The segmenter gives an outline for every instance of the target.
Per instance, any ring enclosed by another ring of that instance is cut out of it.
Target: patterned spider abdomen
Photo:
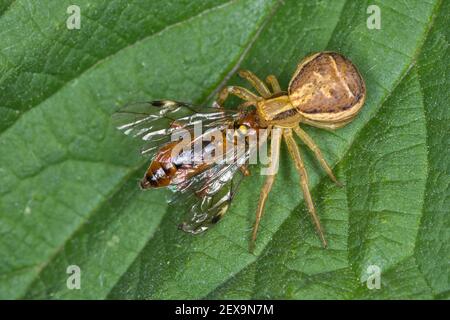
[[[366,92],[364,81],[357,69],[350,60],[339,54],[334,52],[320,52],[306,58],[299,64],[289,85],[288,92],[291,103],[306,119],[333,122],[345,120],[353,118],[364,103]]]

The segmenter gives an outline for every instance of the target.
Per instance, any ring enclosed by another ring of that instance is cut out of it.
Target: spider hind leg
[[[293,129],[294,131],[297,135],[308,147],[314,154],[316,158],[322,167],[328,175],[332,181],[336,183],[339,187],[343,187],[343,184],[337,180],[330,167],[323,156],[318,146],[308,134],[298,126]]]
[[[276,177],[276,171],[278,167],[280,149],[282,134],[272,134],[272,138],[270,147],[269,164],[269,171],[260,194],[259,202],[258,203],[255,222],[253,228],[251,240],[249,244],[249,252],[252,253],[254,252],[256,239],[260,221],[262,216],[264,212],[265,204],[268,196],[271,190]]]
[[[300,153],[299,149],[293,137],[291,129],[285,129],[283,132],[283,136],[285,140],[290,154],[294,161],[296,169],[300,177],[300,184],[303,192],[304,198],[310,214],[320,238],[324,247],[327,247],[327,242],[324,236],[324,233],[315,209],[309,189],[308,184],[308,178],[306,170],[302,159]]]

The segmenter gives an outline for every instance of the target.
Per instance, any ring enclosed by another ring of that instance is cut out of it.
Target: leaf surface
[[[1,7],[0,82],[0,253],[0,298],[163,298],[345,298],[448,298],[450,287],[449,176],[449,112],[448,17],[450,6],[446,1],[377,1],[383,22],[380,30],[366,28],[368,1],[307,1],[245,0],[223,1],[81,1],[81,30],[66,30],[68,0],[36,5],[33,1],[15,0]],[[167,190],[141,192],[136,185],[149,161],[138,156],[139,142],[122,135],[111,126],[110,115],[127,101],[167,98],[204,104],[224,83],[247,85],[233,74],[239,68],[246,68],[263,77],[274,73],[285,89],[299,59],[310,53],[323,50],[340,51],[356,64],[366,80],[368,99],[360,115],[345,128],[332,132],[306,127],[346,187],[338,188],[332,184],[303,145],[299,143],[307,165],[313,197],[330,246],[323,250],[305,208],[294,167],[283,145],[280,170],[266,208],[254,255],[247,253],[248,242],[263,178],[256,166],[245,180],[226,217],[207,233],[194,237],[176,230],[177,214],[166,207]],[[69,290],[66,285],[68,265],[78,265],[81,270],[81,290]],[[370,290],[365,286],[370,265],[381,269],[381,290]]]

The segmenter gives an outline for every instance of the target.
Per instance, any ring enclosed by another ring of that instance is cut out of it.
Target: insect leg
[[[250,103],[250,102],[255,105],[260,98],[253,93],[246,89],[242,87],[234,86],[228,86],[223,88],[220,92],[218,96],[217,102],[222,108],[224,105],[224,103],[230,94],[234,95]]]
[[[266,82],[269,83],[272,89],[274,94],[282,91],[278,81],[276,77],[274,75],[270,75],[266,77]]]
[[[338,186],[342,187],[344,185],[337,180],[332,171],[332,170],[329,165],[328,165],[319,148],[309,135],[303,130],[298,126],[294,128],[295,133],[300,137],[300,138],[311,150],[312,151],[322,167],[326,172],[332,181],[334,181]]]
[[[294,160],[295,165],[300,177],[300,184],[303,192],[304,198],[311,216],[318,232],[324,247],[328,246],[327,245],[321,225],[318,216],[317,216],[308,185],[308,178],[306,170],[302,159],[297,145],[292,135],[292,129],[285,129],[283,133],[283,137],[285,138],[289,152]]]
[[[259,226],[260,221],[264,211],[265,203],[270,192],[276,177],[276,173],[267,175],[267,176],[260,194],[257,210],[255,222],[253,227],[252,236],[249,246],[250,253],[253,253],[255,247],[255,243]],[[272,135],[272,138],[270,147],[269,166],[273,166],[277,167],[279,159],[280,147],[282,135],[281,134],[277,135]]]
[[[251,84],[263,98],[267,98],[271,96],[270,90],[268,88],[265,83],[261,80],[254,74],[250,71],[246,70],[240,70],[239,72],[239,76],[245,79],[251,83]]]

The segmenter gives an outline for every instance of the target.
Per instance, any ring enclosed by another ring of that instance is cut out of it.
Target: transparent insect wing
[[[117,128],[126,134],[144,140],[145,144],[141,151],[142,154],[148,155],[158,150],[167,143],[172,142],[172,135],[187,129],[192,138],[195,134],[194,125],[201,123],[201,134],[195,138],[205,142],[205,136],[212,132],[219,133],[224,137],[228,146],[234,146],[234,135],[228,135],[227,129],[233,128],[240,114],[234,110],[225,110],[213,107],[198,107],[185,103],[173,101],[153,101],[129,104],[114,114],[113,121]],[[169,204],[177,209],[173,212],[185,212],[185,217],[179,227],[183,230],[194,234],[205,231],[210,225],[215,223],[224,215],[237,191],[243,175],[239,167],[247,163],[250,156],[257,150],[257,146],[250,146],[246,144],[244,150],[240,149],[228,148],[223,152],[222,160],[217,160],[191,176],[186,176],[178,181],[172,181],[169,189],[174,192]],[[203,157],[212,143],[201,143],[201,151],[198,155],[189,150],[195,156]],[[190,146],[193,151],[195,141],[193,138]]]
[[[146,141],[141,150],[142,155],[148,155],[153,153],[163,145],[171,141],[171,137],[186,130],[191,131],[195,125],[201,123],[203,130],[233,121],[237,114],[231,110],[225,110],[213,107],[199,107],[186,103],[167,100],[163,101],[137,102],[129,104],[125,106],[114,114],[112,118],[115,126],[127,135],[138,138]]]
[[[178,227],[185,232],[196,234],[206,231],[211,225],[219,221],[227,211],[231,202],[237,191],[243,176],[237,167],[232,167],[226,169],[221,168],[228,173],[225,175],[217,175],[217,178],[210,180],[204,185],[204,179],[198,179],[193,180],[189,188],[176,191],[170,204],[172,207],[179,208],[185,213],[183,221]],[[206,177],[218,170],[216,166],[213,170],[207,170],[210,172],[204,172],[201,176]]]
[[[206,170],[192,177],[181,184],[173,186],[171,190],[175,192],[170,202],[171,206],[175,207],[179,211],[185,212],[185,216],[183,221],[179,226],[183,231],[195,234],[208,230],[209,226],[219,221],[226,212],[233,198],[237,192],[241,181],[244,176],[240,170],[240,166],[247,164],[250,157],[257,150],[259,146],[247,145],[243,153],[233,149],[229,149],[224,153],[223,160],[216,163]],[[232,139],[228,135],[226,139]],[[231,144],[232,140],[227,142]]]

